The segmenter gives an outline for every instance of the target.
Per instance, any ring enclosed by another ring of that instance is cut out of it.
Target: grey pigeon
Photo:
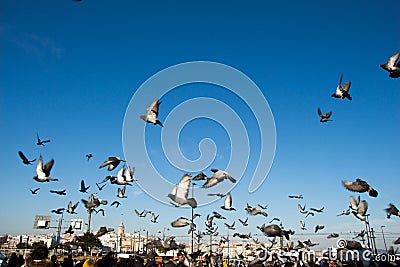
[[[351,85],[351,81],[348,82],[343,85],[341,84],[343,79],[343,73],[340,77],[340,80],[335,92],[331,96],[335,98],[339,98],[342,100],[346,98],[350,100],[352,100],[352,98],[349,93],[348,94]]]
[[[163,126],[163,124],[158,120],[159,106],[162,103],[157,99],[156,98],[146,110],[146,114],[142,115],[140,115],[140,118],[144,120],[144,121],[148,123],[152,123],[155,125],[159,124],[162,128]]]
[[[342,181],[343,186],[348,190],[354,192],[362,193],[367,192],[372,197],[376,197],[378,196],[378,192],[371,186],[365,181],[359,178],[357,178],[356,181],[352,182],[350,181]]]
[[[101,168],[108,166],[108,170],[111,171],[115,169],[120,163],[120,162],[124,162],[126,161],[120,158],[121,157],[119,157],[113,156],[109,157],[98,167]]]
[[[33,177],[33,179],[39,182],[44,182],[57,181],[59,180],[55,178],[51,178],[50,175],[51,170],[54,164],[54,159],[52,159],[43,166],[43,159],[41,154],[37,163],[36,172],[37,175]]]
[[[189,174],[184,174],[178,184],[174,186],[172,191],[168,196],[173,202],[177,203],[178,207],[186,204],[192,207],[192,208],[196,208],[197,206],[197,201],[193,198],[188,198],[189,190],[191,182],[191,175]]]
[[[397,52],[389,58],[389,59],[386,63],[380,64],[380,67],[389,72],[389,77],[394,78],[399,78],[400,76],[400,61],[398,60],[400,56],[400,52]]]

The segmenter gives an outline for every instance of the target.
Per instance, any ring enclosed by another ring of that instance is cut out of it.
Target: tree
[[[97,247],[102,247],[102,243],[101,242],[93,233],[89,232],[85,232],[83,236],[76,236],[75,239],[75,243],[78,247],[79,245],[85,253],[90,252],[92,248]]]

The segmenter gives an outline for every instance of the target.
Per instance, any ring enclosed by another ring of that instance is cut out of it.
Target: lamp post
[[[386,242],[383,229],[385,226],[381,226],[381,230],[383,238],[383,240],[385,248],[386,254],[388,253]]]

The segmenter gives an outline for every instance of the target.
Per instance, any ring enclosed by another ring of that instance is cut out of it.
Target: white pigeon
[[[211,170],[213,173],[213,175],[211,177],[207,178],[206,182],[204,183],[202,187],[205,188],[209,188],[213,186],[214,186],[220,182],[221,182],[226,179],[229,179],[232,183],[236,183],[236,179],[231,176],[227,171],[215,169],[216,168],[211,168]]]
[[[191,175],[189,174],[184,174],[180,181],[177,185],[174,186],[172,191],[168,196],[172,201],[176,202],[178,206],[181,206],[187,204],[193,208],[197,208],[197,201],[193,198],[188,198],[189,190],[191,182]]]
[[[140,118],[144,120],[145,122],[152,123],[155,125],[159,124],[162,128],[163,126],[163,125],[158,119],[158,113],[159,105],[162,103],[157,99],[155,99],[152,103],[146,110],[146,114],[144,115],[140,115]]]
[[[222,208],[222,209],[230,211],[235,210],[236,210],[236,209],[232,207],[232,197],[230,193],[227,193],[224,203],[224,205],[220,207]]]
[[[33,179],[39,182],[44,182],[57,181],[59,180],[55,178],[51,178],[50,175],[51,170],[54,164],[54,159],[52,159],[43,166],[43,159],[41,154],[37,163],[36,172],[37,175],[33,177]]]

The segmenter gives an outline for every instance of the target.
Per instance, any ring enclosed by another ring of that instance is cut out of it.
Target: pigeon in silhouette
[[[216,211],[213,211],[213,215],[214,213],[213,217],[217,219],[222,219],[220,220],[225,219],[227,218],[225,217],[221,214]]]
[[[306,207],[305,203],[303,207],[299,204],[298,203],[298,208],[300,212],[300,213],[305,214],[308,212],[305,210],[305,205]]]
[[[23,163],[23,164],[27,165],[31,165],[32,163],[36,161],[36,158],[32,160],[28,160],[26,156],[24,155],[22,151],[18,151],[18,153]]]
[[[111,171],[115,169],[120,163],[121,162],[127,162],[119,157],[112,156],[110,157],[109,157],[98,167],[101,168],[108,166],[108,170]]]
[[[333,121],[329,119],[332,114],[332,112],[330,111],[326,113],[322,113],[319,107],[318,110],[318,114],[320,117],[320,122],[322,122]]]
[[[226,194],[218,193],[209,193],[208,196],[217,196],[221,198],[225,196],[226,196]]]
[[[309,208],[310,211],[314,211],[320,213],[322,213],[324,209],[324,207],[323,207],[319,209],[315,208]]]
[[[188,197],[191,180],[191,175],[189,174],[184,174],[180,181],[177,185],[174,186],[172,191],[168,196],[173,202],[177,203],[178,206],[181,206],[187,204],[193,208],[197,208],[197,201],[193,198],[186,198]]]
[[[388,208],[385,209],[385,210],[387,214],[387,218],[390,219],[391,215],[392,215],[400,217],[400,212],[396,206],[394,204],[390,203]]]
[[[348,94],[351,85],[351,81],[348,82],[343,85],[341,85],[343,78],[343,74],[341,74],[339,83],[336,89],[336,92],[331,95],[331,96],[335,98],[339,98],[342,100],[346,98],[350,100],[352,100],[352,98],[349,93]]]
[[[315,228],[315,233],[316,233],[320,230],[324,229],[326,227],[323,225],[316,225]]]
[[[37,145],[40,146],[45,146],[45,142],[46,143],[50,142],[50,140],[41,140],[37,132]]]
[[[207,180],[208,177],[202,172],[200,173],[195,176],[194,176],[192,180],[196,181],[203,180]]]
[[[97,186],[99,191],[103,190],[103,189],[106,184],[105,184],[101,186],[100,187],[98,183],[96,183],[96,187]]]
[[[236,210],[236,209],[232,207],[232,198],[230,193],[227,193],[224,203],[224,205],[220,207],[222,208],[222,209],[230,211],[235,210]]]
[[[95,234],[94,236],[97,237],[97,238],[106,234],[109,232],[115,231],[114,230],[114,228],[108,228],[104,226],[102,226]]]
[[[272,220],[271,218],[271,221],[268,222],[271,223],[274,221],[280,221],[280,219],[276,217],[275,216]]]
[[[90,185],[86,187],[85,184],[84,180],[82,178],[80,186],[80,190],[79,191],[83,193],[87,193],[87,191],[90,187]]]
[[[244,221],[239,218],[240,219],[238,219],[240,223],[244,226],[248,226],[248,222],[247,224],[248,221],[248,219],[247,217],[245,221],[244,219]]]
[[[368,192],[368,194],[372,197],[376,197],[378,196],[378,192],[365,181],[361,179],[357,178],[355,182],[347,181],[342,181],[343,186],[348,190],[353,192],[357,192],[361,193]]]
[[[88,161],[94,156],[90,153],[89,153],[85,155]]]
[[[33,190],[31,188],[30,190],[33,195],[37,194],[37,191],[41,188],[37,188]]]
[[[101,216],[105,216],[105,210],[101,208],[101,209],[98,210],[94,209],[95,213],[98,214],[99,212],[103,215]]]
[[[49,190],[51,194],[52,193],[60,195],[66,195],[66,189],[62,190]]]
[[[121,203],[118,201],[113,201],[110,206],[116,205],[116,208],[118,208]]]
[[[65,209],[66,208],[57,208],[59,209],[54,209],[51,211],[52,213],[59,214],[59,215],[62,214]]]
[[[65,230],[64,234],[71,234],[71,236],[74,232],[72,225],[70,225],[66,231]]]
[[[304,222],[300,220],[300,226],[301,230],[307,230],[305,226],[305,222]]]
[[[229,179],[232,183],[236,183],[236,179],[235,179],[227,172],[223,170],[219,170],[214,168],[210,168],[213,173],[213,175],[206,180],[202,187],[205,188],[209,188],[213,186],[214,186],[220,182],[221,182],[226,179]]]
[[[230,225],[226,223],[223,224],[230,230],[235,230],[235,226],[234,228],[235,224],[235,221]]]
[[[286,236],[284,237],[288,240],[291,238],[288,236],[294,234],[294,231],[288,230],[281,230],[283,229],[279,226],[275,224],[273,224],[266,226],[264,224],[256,227],[262,232],[268,237],[281,237]]]
[[[287,197],[292,198],[303,199],[303,195],[299,194],[301,195],[290,195]]]
[[[148,108],[147,107],[146,114],[144,115],[140,115],[140,118],[144,120],[145,122],[152,123],[155,125],[159,124],[162,128],[163,126],[163,125],[158,119],[158,115],[159,105],[162,103],[157,99],[156,98]]]
[[[77,214],[75,211],[75,210],[77,207],[79,203],[80,202],[76,202],[73,206],[72,201],[70,201],[67,208],[67,212],[71,214]]]
[[[337,215],[338,216],[349,215],[350,213],[350,208],[344,211],[341,211],[343,212]]]
[[[389,72],[389,77],[394,78],[399,78],[400,76],[400,61],[398,60],[400,56],[400,52],[397,52],[389,58],[389,59],[386,63],[380,64],[380,67]]]
[[[147,217],[145,216],[152,211],[149,210],[143,210],[140,214],[137,209],[134,209],[135,213],[140,217]]]
[[[41,154],[37,163],[36,172],[37,175],[33,177],[33,179],[39,182],[43,182],[58,181],[58,179],[49,177],[50,175],[51,170],[54,164],[54,159],[52,159],[43,166],[43,161],[42,156]]]

